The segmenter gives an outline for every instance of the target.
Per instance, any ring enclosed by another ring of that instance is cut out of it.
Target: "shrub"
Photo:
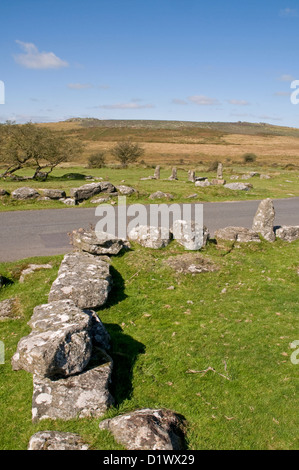
[[[88,168],[101,168],[105,166],[105,153],[103,152],[97,152],[99,153],[92,154],[89,156],[88,161]]]
[[[242,158],[243,158],[244,163],[252,163],[256,161],[257,157],[254,153],[245,153]]]

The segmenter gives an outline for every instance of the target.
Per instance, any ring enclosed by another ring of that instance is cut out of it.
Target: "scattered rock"
[[[24,282],[26,276],[27,276],[33,273],[38,270],[47,269],[52,269],[52,265],[50,264],[37,265],[35,264],[29,264],[27,268],[23,270],[19,279],[19,282],[22,283]]]
[[[164,261],[164,263],[174,269],[177,273],[188,274],[196,274],[216,271],[220,268],[210,261],[200,256],[200,255],[188,253],[189,254],[184,254],[171,257]]]
[[[205,246],[209,237],[209,233],[207,228],[203,227],[199,224],[195,223],[194,221],[188,222],[184,220],[176,220],[173,224],[172,231],[173,237],[179,244],[183,246],[188,250],[198,250]]]
[[[214,235],[216,239],[233,241],[240,242],[260,242],[260,239],[258,233],[250,229],[242,227],[234,227],[230,226],[230,227],[223,228],[218,230],[216,230]]]
[[[26,187],[20,187],[22,188],[18,188],[11,193],[12,198],[16,200],[22,200],[35,199],[39,197],[40,195],[34,188]]]
[[[76,200],[73,198],[67,198],[65,199],[60,199],[58,200],[64,203],[64,204],[72,206],[76,205]]]
[[[251,189],[252,187],[252,185],[248,183],[229,183],[224,185],[225,188],[233,190],[238,190],[247,191]]]
[[[78,188],[73,188],[70,190],[70,194],[72,198],[79,202],[89,199],[102,192],[107,193],[113,193],[117,192],[115,187],[112,183],[105,181],[106,182],[100,181],[102,182],[92,183],[86,184]]]
[[[231,180],[235,180],[239,179],[239,175],[231,175],[230,178]]]
[[[100,429],[105,429],[110,431],[113,435],[116,441],[123,445],[128,450],[181,450],[185,448],[184,431],[185,423],[183,418],[177,414],[169,410],[163,409],[142,409],[113,418],[104,420],[99,425]]]
[[[111,288],[111,276],[109,272],[110,267],[107,261],[87,253],[75,252],[65,255],[58,272],[58,276],[52,285],[49,296],[49,302],[66,299],[71,299],[78,307],[85,308],[96,308],[104,305],[108,297],[108,294]]]
[[[196,193],[192,194],[186,197],[188,199],[190,199],[198,197],[198,195],[199,194]]]
[[[143,226],[139,226],[132,229],[128,235],[129,239],[135,241],[144,247],[158,249],[167,246],[170,242],[171,238],[171,234],[169,230],[164,227]]]
[[[1,188],[0,189],[0,197],[5,196],[10,194],[5,190]]]
[[[277,237],[283,240],[288,242],[292,242],[299,239],[299,226],[284,226],[277,228],[275,232],[276,236]]]
[[[90,202],[94,204],[100,204],[105,203],[110,201],[112,199],[108,196],[104,197],[102,197],[91,199]]]
[[[274,207],[272,199],[268,198],[260,202],[257,211],[253,220],[252,230],[253,230],[261,234],[264,239],[270,242],[275,241],[275,234],[273,226],[274,223],[275,213]]]
[[[43,194],[44,196],[49,198],[50,199],[58,200],[64,198],[66,198],[66,194],[65,191],[57,189],[43,189]]]
[[[52,450],[56,451],[67,450],[89,450],[89,447],[78,434],[71,433],[67,432],[49,431],[40,431],[33,435],[30,439],[27,450]]]
[[[161,191],[157,191],[149,196],[149,199],[163,199],[161,198],[173,199],[174,196],[169,193],[165,193]]]
[[[119,239],[105,232],[102,232],[90,230],[85,230],[81,228],[81,229],[73,231],[70,236],[72,245],[76,248],[83,251],[90,253],[94,255],[116,255],[124,248],[129,248],[129,243],[125,240]]]
[[[261,174],[260,177],[260,179],[270,179],[271,177],[269,175],[265,174]]]
[[[136,191],[134,188],[124,185],[119,185],[121,186],[117,186],[116,188],[119,193],[123,195],[131,195],[137,192]]]
[[[70,377],[53,380],[34,374],[33,381],[32,414],[32,421],[34,422],[45,419],[61,419],[66,420],[90,417],[102,417],[107,411],[110,406],[114,404],[113,398],[109,391],[113,363],[111,358],[102,350],[98,350],[93,364],[81,373]]]
[[[211,185],[211,183],[207,180],[209,179],[205,179],[203,180],[196,180],[195,185],[197,187],[206,187]]]
[[[222,179],[212,179],[211,181],[211,185],[224,185],[226,184],[226,180]]]
[[[0,320],[11,318],[15,318],[16,310],[17,299],[15,298],[9,298],[11,299],[6,299],[0,302]]]

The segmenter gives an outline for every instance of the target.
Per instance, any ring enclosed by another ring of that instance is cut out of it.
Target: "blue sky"
[[[293,0],[230,1],[218,0],[211,2],[196,0],[42,0],[2,0],[0,6],[1,24],[0,79],[5,85],[5,104],[0,104],[0,120],[13,119],[19,122],[41,122],[62,120],[72,117],[94,117],[102,119],[157,119],[161,120],[269,122],[273,124],[299,127],[299,105],[290,104],[291,81],[299,78],[298,48],[299,44],[299,3]]]

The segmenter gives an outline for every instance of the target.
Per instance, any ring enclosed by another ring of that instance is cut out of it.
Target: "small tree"
[[[0,163],[2,163],[7,167],[4,173],[0,176],[4,177],[12,174],[26,165],[34,168],[34,173],[33,178],[37,179],[41,178],[45,180],[55,167],[60,164],[76,157],[82,149],[82,144],[75,140],[61,135],[56,132],[46,128],[42,128],[34,124],[30,123],[22,125],[18,125],[8,122],[0,127]]]
[[[103,152],[96,152],[98,153],[91,154],[88,158],[88,168],[101,168],[105,166],[105,153]]]
[[[130,163],[132,163],[136,161],[144,154],[144,150],[139,144],[131,142],[129,139],[124,141],[119,142],[112,148],[111,153],[121,164],[125,168]]]

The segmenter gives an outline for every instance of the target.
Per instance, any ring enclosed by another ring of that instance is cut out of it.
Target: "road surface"
[[[88,228],[99,221],[99,217],[95,217],[95,208],[65,208],[55,209],[27,211],[0,212],[0,261],[14,261],[34,256],[44,256],[68,253],[72,248],[69,243],[68,232],[81,227]],[[228,226],[241,226],[250,228],[257,208],[260,201],[236,201],[238,202],[203,203],[204,223],[209,229],[212,236],[216,229]],[[299,198],[273,200],[276,213],[275,225],[299,225]]]

